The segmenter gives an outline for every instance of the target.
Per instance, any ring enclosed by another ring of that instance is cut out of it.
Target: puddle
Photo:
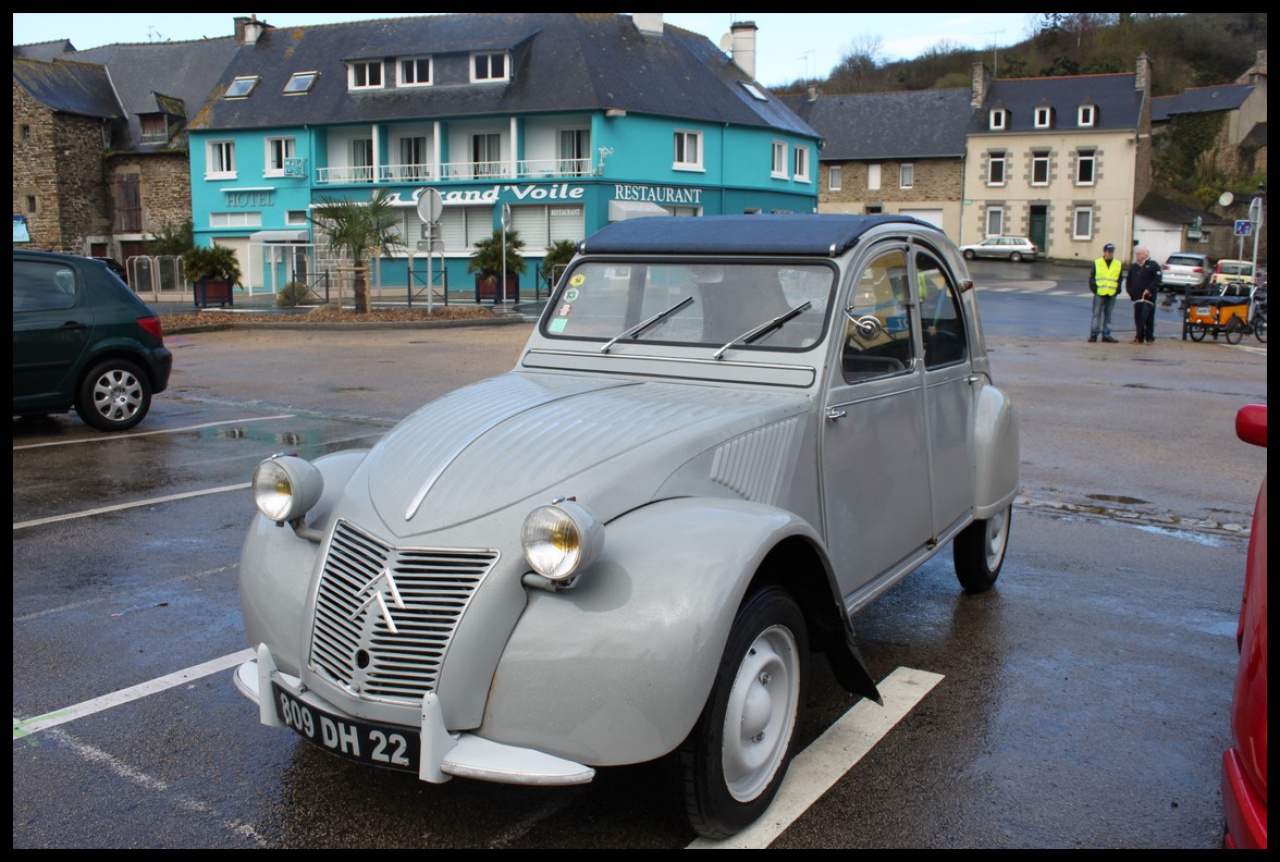
[[[1090,494],[1086,497],[1089,499],[1107,503],[1118,503],[1128,505],[1135,505],[1148,504],[1150,501],[1138,498],[1125,496],[1104,494]]]

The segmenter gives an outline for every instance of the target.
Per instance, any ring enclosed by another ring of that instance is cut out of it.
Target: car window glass
[[[967,338],[956,290],[940,262],[932,255],[921,252],[916,255],[917,278],[925,367],[929,369],[961,361],[967,356]]]
[[[910,368],[914,355],[910,321],[910,305],[906,256],[899,250],[878,256],[856,277],[845,314],[845,334],[842,352],[842,371],[845,381],[851,383],[906,371]]]
[[[660,319],[633,335],[622,338],[621,343],[666,343],[720,347],[807,301],[810,307],[742,348],[804,350],[820,342],[835,283],[835,269],[824,264],[767,262],[687,263],[590,262],[577,265],[565,278],[543,332],[550,337],[609,340],[658,315]]]
[[[76,303],[76,275],[73,269],[62,264],[33,261],[13,260],[13,311],[62,309],[73,308]]]

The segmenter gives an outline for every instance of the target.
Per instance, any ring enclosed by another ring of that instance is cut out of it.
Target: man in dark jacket
[[[1138,246],[1135,250],[1135,259],[1128,271],[1125,284],[1128,295],[1134,304],[1135,344],[1154,344],[1154,326],[1155,302],[1162,279],[1162,267],[1155,261],[1150,259],[1148,248]]]

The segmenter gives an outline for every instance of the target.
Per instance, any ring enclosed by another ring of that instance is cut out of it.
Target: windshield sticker
[[[566,327],[567,321],[564,317],[554,319],[549,322],[549,331],[553,333],[562,333]]]

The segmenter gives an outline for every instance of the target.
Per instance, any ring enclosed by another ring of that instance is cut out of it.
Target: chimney
[[[816,102],[820,94],[819,88],[815,85],[810,85],[807,89],[807,102]]]
[[[1135,90],[1145,92],[1149,92],[1150,88],[1151,70],[1151,63],[1149,57],[1144,53],[1137,58],[1135,82]]]
[[[259,22],[255,14],[247,17],[241,16],[234,18],[235,32],[235,41],[237,45],[254,45],[268,26],[265,22]]]
[[[971,107],[976,108],[981,107],[986,100],[990,83],[990,76],[983,63],[979,62],[973,65],[971,89]]]
[[[645,35],[662,36],[664,29],[662,13],[632,13],[633,22],[639,32]]]
[[[756,34],[758,29],[753,21],[734,22],[731,26],[731,57],[734,63],[754,80],[756,72]]]

